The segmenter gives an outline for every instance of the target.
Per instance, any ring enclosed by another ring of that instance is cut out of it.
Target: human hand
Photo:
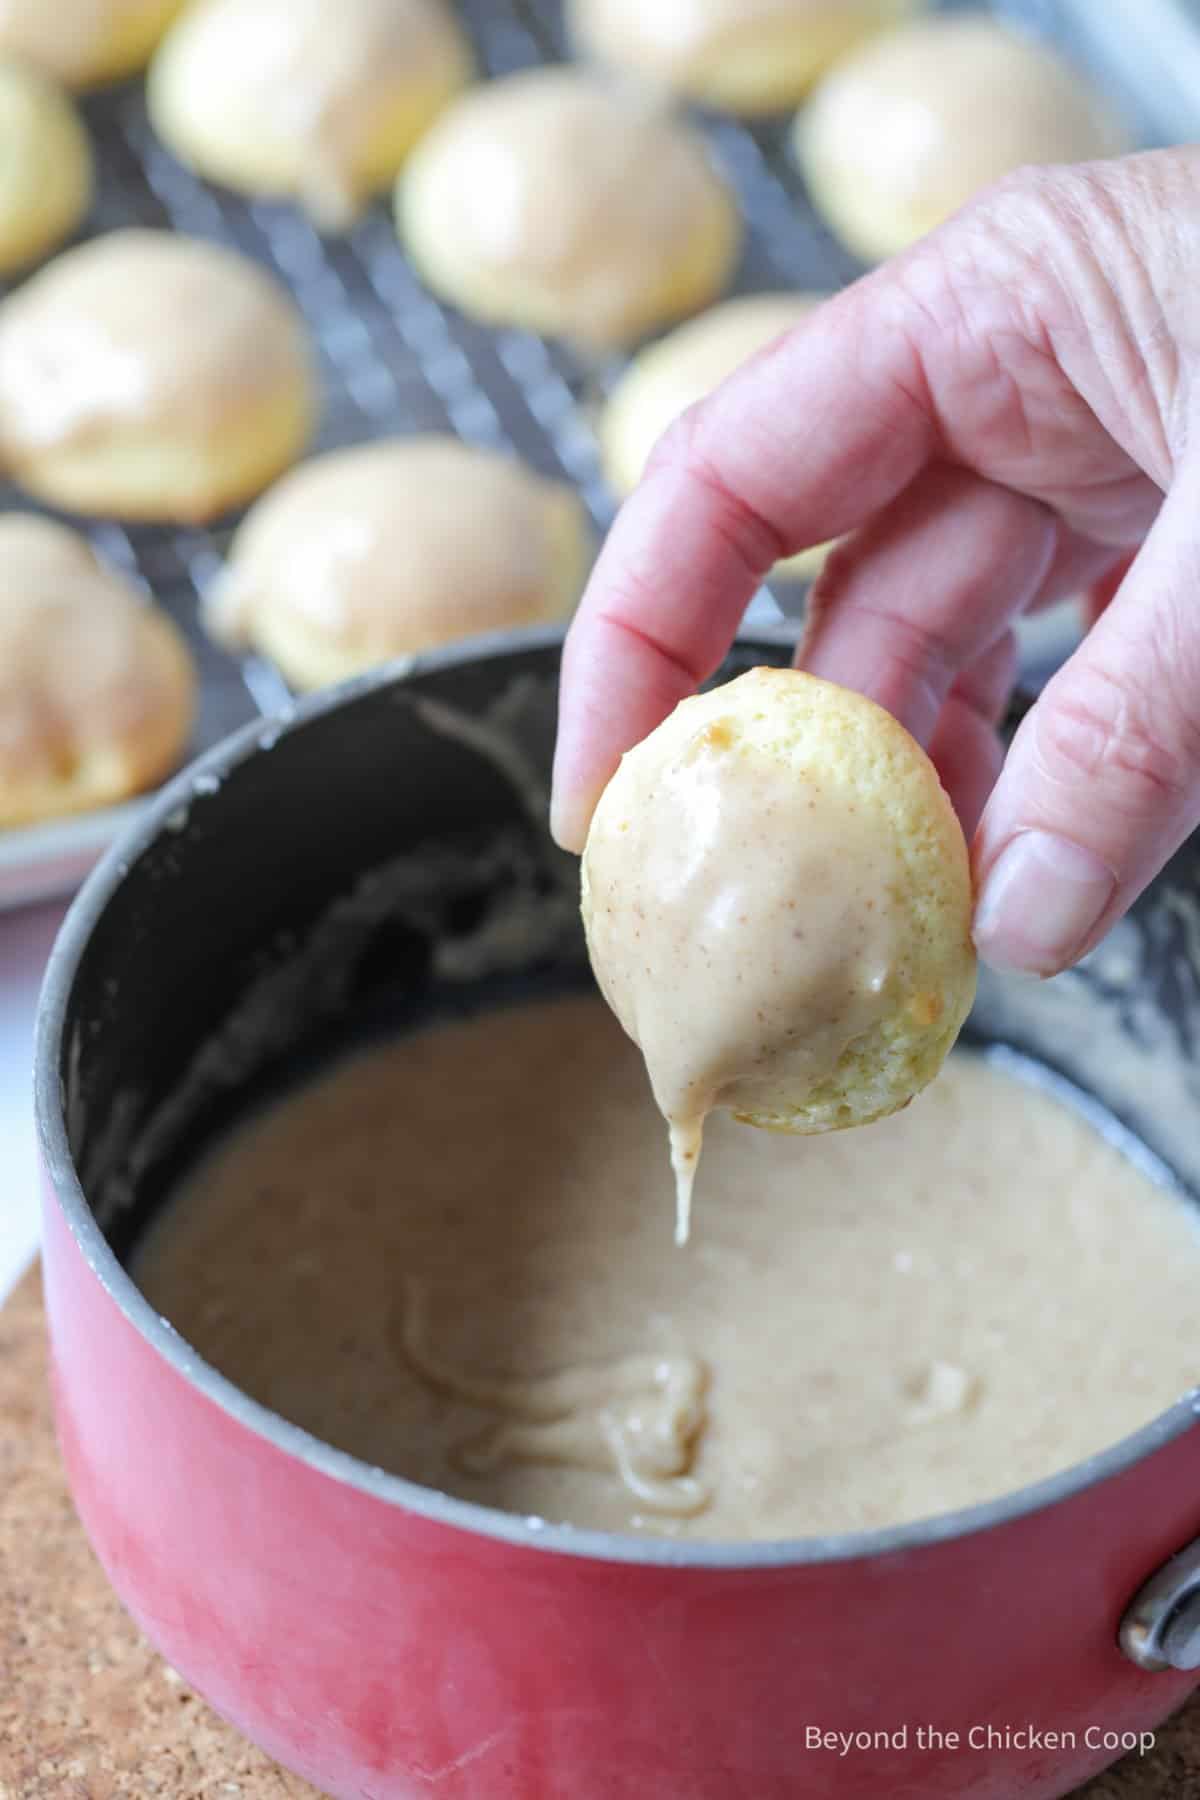
[[[807,670],[863,691],[893,711],[930,750],[974,840],[977,945],[992,964],[1049,976],[1094,946],[1200,819],[1200,148],[1011,176],[918,246],[847,289],[673,426],[611,532],[565,646],[553,826],[560,843],[580,849],[595,802],[621,755],[719,666],[755,587],[775,561],[823,539],[852,532],[819,579],[799,660]],[[1015,666],[1014,620],[1023,612],[1090,589],[1095,623],[1020,727],[1005,763],[994,727],[1006,708]]]

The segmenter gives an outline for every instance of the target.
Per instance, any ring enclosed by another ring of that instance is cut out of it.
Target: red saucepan
[[[1200,1647],[1200,1434],[1190,1397],[1102,1456],[994,1504],[890,1531],[762,1544],[680,1543],[546,1527],[416,1487],[327,1447],[258,1405],[207,1366],[143,1299],[124,1264],[178,1171],[246,1095],[357,1018],[400,1017],[454,983],[584,975],[570,864],[552,849],[541,822],[560,645],[545,634],[430,656],[406,679],[383,675],[303,706],[285,727],[251,728],[172,783],[98,870],[70,912],[47,977],[37,1058],[37,1104],[47,1177],[45,1265],[61,1444],[81,1517],[116,1588],[151,1640],[216,1707],[277,1758],[341,1800],[783,1800],[787,1797],[1010,1800],[1062,1794],[1149,1733],[1193,1685]],[[1166,1161],[1185,1188],[1200,1184],[1200,1086],[1190,1064],[1200,1020],[1193,900],[1200,854],[1190,846],[1089,969],[1044,988],[985,982],[972,1028],[1043,1060]],[[517,895],[539,925],[524,955],[488,922]],[[726,673],[783,652],[741,645]]]

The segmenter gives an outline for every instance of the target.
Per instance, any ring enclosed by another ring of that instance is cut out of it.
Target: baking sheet
[[[166,226],[237,247],[280,273],[296,297],[318,347],[326,407],[314,450],[400,433],[449,429],[472,443],[515,450],[540,471],[575,483],[600,531],[612,520],[612,502],[600,472],[592,423],[596,402],[614,373],[524,332],[477,327],[435,301],[419,284],[399,247],[386,203],[378,203],[347,238],[324,241],[291,206],[246,202],[195,179],[158,143],[148,124],[140,81],[84,101],[99,164],[99,187],[87,234],[133,225]],[[191,751],[198,753],[247,720],[285,708],[291,697],[278,672],[256,658],[238,662],[213,647],[197,628],[197,601],[220,564],[236,519],[205,529],[92,527],[89,534],[102,554],[148,587],[183,626],[200,660],[202,702]],[[1200,66],[1200,33],[1183,14],[1188,0],[1140,0],[1136,26],[1126,0],[1008,0],[996,7],[1071,49],[1124,103],[1148,142],[1180,136],[1188,98],[1200,110],[1200,78],[1180,96],[1163,78],[1162,59],[1186,74],[1180,42],[1192,47]],[[730,119],[705,119],[717,157],[740,194],[749,236],[737,286],[743,290],[795,286],[825,290],[855,278],[862,266],[838,245],[809,207],[788,155],[786,119],[751,130]],[[70,820],[0,833],[0,910],[58,896],[72,890],[136,809],[138,802]],[[497,75],[566,53],[559,0],[459,0],[484,70]],[[795,606],[796,595],[760,596],[752,620],[762,623]],[[29,504],[12,490],[0,490],[0,508]]]

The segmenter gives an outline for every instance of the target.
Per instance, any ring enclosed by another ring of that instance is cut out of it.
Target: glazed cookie
[[[842,54],[872,33],[921,10],[927,0],[654,0],[568,0],[569,27],[575,44],[587,55],[699,102],[748,117],[795,106],[817,78]]]
[[[250,194],[299,199],[322,230],[347,228],[370,196],[391,184],[415,141],[473,73],[472,54],[461,27],[442,0],[198,0],[169,32],[152,65],[148,88],[149,113],[160,136],[182,161],[205,177]]]
[[[235,535],[227,571],[210,598],[206,619],[215,637],[231,646],[252,646],[274,660],[294,686],[307,690],[348,677],[371,666],[460,638],[562,618],[570,611],[583,585],[592,547],[581,504],[567,486],[544,479],[508,457],[466,446],[451,438],[432,436],[366,445],[317,458],[292,473],[256,506]]]
[[[709,302],[725,285],[740,247],[741,227],[733,197],[714,169],[701,137],[649,101],[576,69],[546,68],[514,75],[472,91],[451,106],[417,147],[398,186],[398,217],[401,234],[420,271],[437,294],[486,322],[514,325],[603,347],[625,344]]]
[[[5,595],[0,610],[0,827],[11,827],[115,803],[162,779],[180,759],[190,734],[194,707],[194,673],[185,642],[169,618],[101,564],[85,540],[66,527],[32,515],[10,514],[0,517],[0,565]]]
[[[865,260],[884,259],[933,229],[988,184],[1024,164],[1070,162],[1117,155],[1133,147],[1130,135],[1111,105],[1045,46],[982,15],[950,16],[922,19],[872,42],[840,64],[819,89],[795,126],[796,147],[812,200],[849,248]]]
[[[756,669],[730,684],[684,702],[645,741],[627,753],[596,807],[583,858],[583,915],[593,970],[618,1019],[642,1049],[657,1103],[668,1122],[679,1191],[680,1236],[686,1236],[688,1205],[706,1114],[719,1107],[747,1123],[788,1133],[814,1134],[865,1124],[900,1109],[937,1074],[973,1002],[976,960],[970,935],[972,890],[963,832],[929,758],[891,715],[857,693],[791,670]]]
[[[192,523],[209,520],[255,494],[300,453],[311,431],[317,407],[315,382],[303,322],[285,293],[249,259],[214,245],[154,230],[114,232],[64,254],[0,305],[0,458],[17,481],[36,496],[79,513]]]
[[[143,67],[184,0],[0,0],[0,55],[14,55],[78,91],[127,77]]]
[[[707,311],[640,351],[615,385],[604,408],[599,429],[605,478],[622,499],[638,484],[653,448],[667,429],[682,413],[704,398],[745,362],[807,316],[820,303],[821,295],[777,293],[735,298]],[[775,574],[790,579],[812,579],[820,571],[830,546],[821,544],[779,564]]]
[[[91,199],[93,168],[89,138],[75,106],[60,88],[30,66],[15,60],[0,57],[0,274],[8,274],[46,255],[74,230],[87,210]]]

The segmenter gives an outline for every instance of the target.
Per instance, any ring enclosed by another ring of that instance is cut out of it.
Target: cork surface
[[[44,1318],[39,1276],[29,1275],[0,1312],[0,1800],[242,1800],[311,1800],[316,1790],[273,1764],[212,1713],[147,1644],[130,1622],[96,1562],[71,1506],[54,1439],[47,1385]]]
[[[0,1800],[288,1800],[313,1800],[315,1790],[269,1761],[216,1716],[139,1636],[109,1588],[74,1515],[58,1459],[47,1391],[44,1318],[39,1277],[29,1275],[0,1313]],[[1200,1794],[1200,1695],[1160,1732],[1153,1754],[1128,1760],[1081,1790],[1088,1800],[1183,1800]]]

